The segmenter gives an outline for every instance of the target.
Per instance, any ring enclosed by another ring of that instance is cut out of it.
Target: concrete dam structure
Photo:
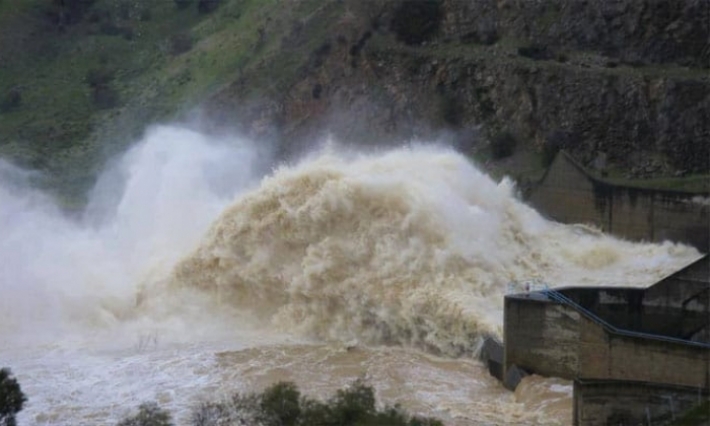
[[[505,299],[504,328],[504,346],[490,340],[485,343],[481,353],[492,374],[502,380],[512,390],[526,373],[574,380],[574,425],[668,424],[694,408],[708,406],[710,399],[710,257],[706,256],[647,288],[628,288],[582,287],[550,289],[545,286],[539,286],[526,293],[508,295]]]
[[[554,220],[564,223],[584,223],[593,225],[607,233],[631,240],[659,242],[667,240],[689,244],[706,253],[710,250],[710,193],[651,189],[620,185],[593,175],[562,150],[550,166],[541,181],[533,187],[527,201],[540,212]]]

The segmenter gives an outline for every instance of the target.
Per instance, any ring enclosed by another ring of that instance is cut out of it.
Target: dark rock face
[[[468,2],[446,0],[445,5],[446,14],[441,36],[456,39],[474,35],[479,39],[485,38],[492,31],[497,32],[499,37],[507,37],[557,49],[588,50],[629,63],[678,63],[682,65],[708,68],[710,64],[710,2],[703,0],[660,1],[656,0],[546,0],[484,0]]]
[[[507,131],[519,141],[542,150],[550,136],[564,134],[564,148],[589,168],[602,157],[606,165],[634,171],[634,177],[667,176],[689,173],[707,173],[710,169],[710,0],[659,1],[655,0],[486,0],[470,1],[444,0],[425,4],[436,5],[439,22],[428,22],[425,38],[403,40],[395,25],[407,2],[368,2],[367,17],[356,21],[362,24],[339,28],[342,43],[331,40],[332,47],[312,71],[304,70],[281,98],[268,100],[269,114],[259,113],[257,121],[261,127],[279,126],[291,144],[310,129],[328,126],[339,136],[381,141],[392,135],[402,137],[426,137],[445,127],[466,139],[457,141],[465,149],[472,135],[482,133],[490,137]],[[223,106],[240,97],[225,92],[217,97]],[[346,2],[349,15],[358,14],[358,4]],[[409,10],[412,21],[422,18]]]

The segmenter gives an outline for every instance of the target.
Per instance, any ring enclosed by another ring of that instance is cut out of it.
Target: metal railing
[[[533,279],[516,283],[515,286],[522,285],[525,291],[539,293],[558,303],[566,305],[579,312],[608,331],[620,335],[662,341],[687,345],[704,348],[710,348],[710,344],[683,339],[660,335],[640,332],[619,328],[609,323],[592,312],[558,291],[552,289],[545,283],[538,279]],[[507,287],[512,291],[513,282]]]

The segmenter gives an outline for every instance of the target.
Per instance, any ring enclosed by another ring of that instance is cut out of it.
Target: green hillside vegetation
[[[566,48],[554,49],[496,31],[442,38],[443,1],[397,2],[237,0],[0,0],[0,157],[42,172],[38,184],[59,194],[66,208],[82,208],[84,195],[106,160],[139,138],[146,125],[184,118],[201,106],[211,122],[238,127],[238,120],[276,128],[278,135],[290,140],[328,118],[328,108],[345,106],[350,121],[364,121],[364,126],[351,126],[360,139],[410,131],[413,123],[422,128],[463,130],[478,126],[490,140],[490,149],[462,149],[480,162],[494,164],[489,170],[494,176],[510,175],[531,180],[542,174],[539,145],[557,118],[552,102],[539,102],[530,94],[535,120],[521,118],[519,98],[509,93],[526,93],[537,84],[541,90],[564,90],[555,81],[565,82],[568,77],[584,82],[582,88],[618,80],[634,91],[639,82],[624,77],[637,76],[646,79],[671,79],[703,90],[705,69],[682,67],[674,63],[634,66],[621,62],[612,66],[599,65],[601,55]],[[687,190],[707,190],[707,171],[675,164],[682,178],[673,180],[671,172],[634,175],[625,163],[608,175],[627,184]],[[633,126],[635,116],[621,117],[621,112],[587,123],[583,112],[569,119],[575,126],[596,130],[614,124],[617,132]],[[704,152],[691,133],[676,132],[690,152]],[[696,106],[691,101],[678,103],[690,112],[671,120],[690,117],[688,123],[676,126],[682,130],[692,125]],[[494,87],[487,82],[490,78],[510,72],[525,78],[510,77]],[[596,135],[587,135],[574,145],[581,153]],[[703,155],[675,155],[689,163]],[[606,149],[619,150],[626,142],[614,141]],[[668,98],[670,103],[690,97],[680,93]],[[658,163],[665,163],[669,154],[658,152]],[[464,6],[459,3],[446,6],[454,12]],[[553,15],[544,15],[540,23],[553,20]],[[583,90],[578,103],[585,103]]]
[[[282,40],[300,19],[304,19],[322,3],[317,1],[281,2],[274,0],[178,0],[151,2],[128,0],[28,0],[22,1],[0,0],[0,156],[8,157],[23,166],[44,171],[53,188],[61,188],[69,201],[80,202],[80,196],[91,183],[104,158],[122,149],[139,135],[146,124],[174,118],[200,102],[250,68],[264,65],[264,59],[278,49]],[[283,73],[296,68],[297,62],[309,59],[295,48],[277,72]],[[272,72],[260,73],[273,86],[279,83]]]

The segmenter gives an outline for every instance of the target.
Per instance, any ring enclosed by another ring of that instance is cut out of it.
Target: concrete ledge
[[[707,388],[665,385],[647,382],[604,380],[586,380],[580,379],[574,381],[574,405],[573,409],[574,425],[592,426],[603,425],[667,424],[682,417],[684,413],[708,402],[710,395]]]

